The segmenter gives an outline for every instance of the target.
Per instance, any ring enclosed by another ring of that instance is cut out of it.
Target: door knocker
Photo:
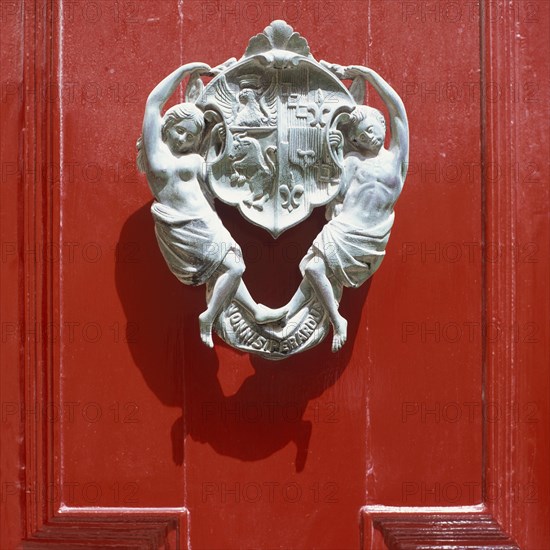
[[[310,348],[322,341],[332,327],[332,352],[338,351],[347,341],[347,322],[338,310],[343,287],[358,287],[377,270],[383,259],[394,219],[394,207],[405,182],[408,159],[408,122],[403,102],[393,88],[372,69],[360,66],[345,67],[313,59],[307,41],[283,21],[275,21],[262,32],[251,39],[243,57],[212,68],[203,63],[189,63],[175,70],[154,88],[146,103],[142,134],[137,143],[139,169],[145,173],[155,200],[151,208],[158,245],[172,273],[185,285],[206,285],[207,308],[199,317],[201,340],[213,348],[212,330],[233,347],[271,359],[281,359]],[[267,230],[275,238],[307,218],[315,207],[326,206],[327,222],[301,261],[302,282],[289,303],[275,310],[256,302],[242,280],[244,265],[240,246],[224,226],[214,207],[214,197],[237,208],[247,220]],[[386,122],[382,112],[363,104],[367,82],[383,99],[389,113],[390,133],[389,147],[385,148]],[[163,107],[184,78],[189,77],[184,102],[163,112]],[[206,87],[200,76],[213,77]],[[352,80],[349,90],[341,81]]]

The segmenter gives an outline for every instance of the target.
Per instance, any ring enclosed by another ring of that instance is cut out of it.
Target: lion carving
[[[259,141],[243,134],[235,136],[229,156],[233,172],[230,177],[231,185],[241,187],[247,182],[250,188],[250,193],[242,202],[248,206],[261,211],[265,203],[269,198],[272,188],[276,171],[275,163],[272,157],[277,150],[275,146],[267,146],[264,157]]]

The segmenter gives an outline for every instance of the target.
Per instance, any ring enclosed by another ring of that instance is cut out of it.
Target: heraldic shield
[[[311,56],[307,42],[282,21],[277,21],[251,40],[244,56],[240,61],[226,64],[204,89],[197,102],[210,123],[208,136],[204,143],[209,185],[214,194],[225,203],[238,207],[245,218],[269,231],[274,238],[309,216],[314,208],[329,203],[338,192],[343,166],[341,154],[331,143],[330,136],[343,116],[352,111],[356,104],[345,85]]]

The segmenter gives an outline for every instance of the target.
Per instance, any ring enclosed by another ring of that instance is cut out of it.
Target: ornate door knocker
[[[408,122],[403,102],[393,88],[372,69],[360,66],[345,67],[313,59],[307,41],[283,21],[274,21],[264,32],[252,38],[243,57],[212,68],[200,62],[181,66],[157,85],[147,99],[142,134],[137,144],[139,169],[145,173],[155,199],[151,209],[159,247],[172,273],[185,285],[207,284],[207,308],[199,317],[201,340],[213,348],[212,330],[233,347],[271,359],[281,359],[321,343],[332,325],[332,352],[338,351],[347,341],[347,321],[337,311],[343,287],[358,287],[376,271],[383,259],[394,218],[393,209],[404,185],[408,159]],[[214,207],[214,197],[237,208],[246,219],[270,232],[274,238],[306,219],[315,207],[326,205],[328,220],[299,265],[304,279],[288,304],[275,310],[255,302],[242,280],[244,269],[241,248],[224,226]],[[366,81],[378,92],[389,112],[391,137],[385,148],[386,122],[381,112],[363,104]],[[163,108],[182,80],[189,75],[185,102],[163,112]],[[205,87],[201,79],[203,75],[214,77]],[[352,80],[349,90],[341,81]]]

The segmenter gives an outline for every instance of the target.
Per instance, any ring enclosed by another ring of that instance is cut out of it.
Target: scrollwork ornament
[[[276,21],[251,39],[244,56],[213,68],[203,63],[189,63],[175,70],[154,88],[146,103],[142,134],[137,144],[139,169],[144,172],[155,199],[151,208],[158,244],[170,270],[184,285],[206,284],[206,310],[198,316],[202,341],[213,348],[212,330],[235,348],[271,359],[281,359],[310,348],[322,341],[332,326],[332,351],[337,352],[347,341],[347,323],[338,310],[343,287],[358,287],[377,270],[383,259],[394,219],[394,207],[405,182],[408,158],[408,122],[403,102],[391,86],[372,69],[358,65],[346,67],[313,59],[306,40],[283,21]],[[274,310],[256,302],[242,280],[244,265],[241,248],[225,228],[214,207],[214,197],[237,208],[247,220],[267,230],[275,238],[307,218],[316,207],[325,206],[327,222],[299,264],[304,279],[288,304]],[[367,82],[380,95],[389,113],[390,140],[386,149],[386,120],[380,111],[363,104]],[[185,77],[189,77],[184,102],[163,112],[165,105]],[[205,86],[201,77],[213,77]],[[352,80],[349,88],[343,83]]]

